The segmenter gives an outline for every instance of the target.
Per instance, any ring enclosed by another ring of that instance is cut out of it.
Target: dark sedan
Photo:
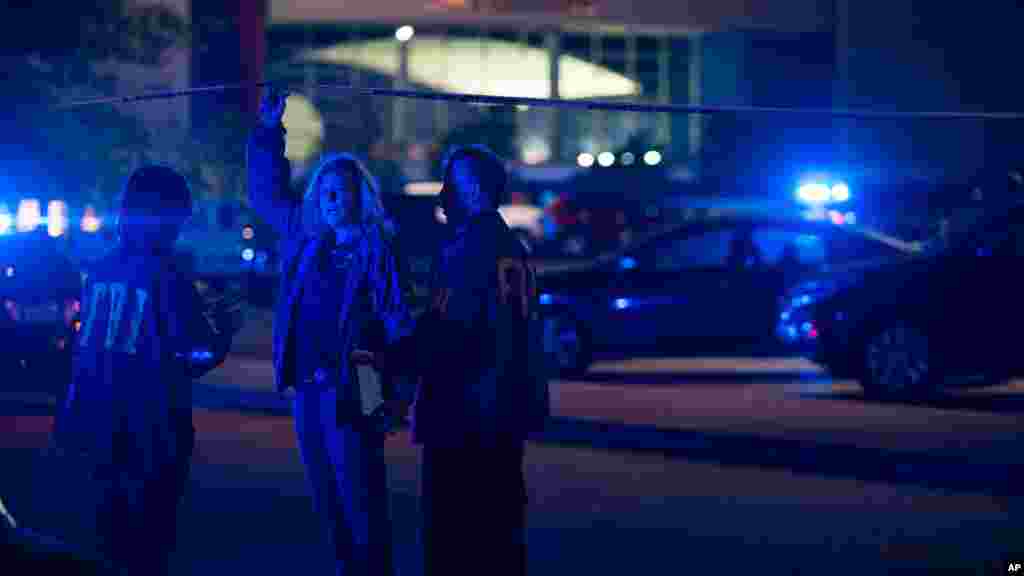
[[[791,296],[807,304],[801,314],[817,335],[814,357],[836,375],[859,379],[868,397],[912,399],[933,395],[949,387],[993,384],[1024,374],[1024,356],[1020,353],[1016,337],[1024,312],[1014,274],[1024,257],[1024,206],[987,215],[948,240],[948,245],[901,264],[878,268],[850,283],[814,294],[794,292]]]
[[[541,272],[538,284],[546,321],[546,347],[564,374],[582,374],[595,359],[603,356],[711,353],[748,354],[777,350],[781,345],[775,333],[785,291],[808,274],[821,274],[853,262],[903,259],[912,253],[912,248],[898,241],[849,226],[751,214],[736,213],[692,222],[652,236],[625,249],[580,266]]]
[[[0,240],[0,297],[4,309],[0,317],[0,361],[6,374],[10,374],[9,370],[30,371],[31,379],[6,378],[7,383],[17,381],[45,383],[47,392],[63,395],[70,378],[73,337],[79,319],[81,284],[80,273],[73,263],[63,254],[55,240],[43,234],[21,234]]]

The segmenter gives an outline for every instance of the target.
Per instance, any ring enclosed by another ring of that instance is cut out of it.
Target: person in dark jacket
[[[433,284],[433,306],[417,326],[423,372],[413,411],[415,441],[423,445],[421,477],[425,574],[523,574],[525,570],[525,516],[524,445],[528,435],[541,429],[548,415],[547,389],[535,359],[544,355],[538,338],[535,276],[527,261],[526,248],[495,210],[504,191],[507,176],[503,161],[483,147],[455,148],[446,163],[441,203],[452,232],[436,260]]]
[[[89,270],[82,292],[82,322],[75,350],[73,377],[66,402],[59,413],[52,440],[54,446],[68,456],[68,464],[86,467],[91,486],[83,488],[96,519],[96,535],[101,553],[128,574],[164,574],[175,543],[177,507],[185,489],[193,445],[191,381],[222,363],[241,318],[228,309],[210,310],[200,298],[189,278],[175,270],[172,250],[182,225],[192,212],[190,191],[185,178],[168,166],[151,165],[140,168],[128,178],[120,203],[117,226],[120,242]]]
[[[278,391],[295,390],[293,405],[296,430],[315,509],[323,524],[323,531],[334,552],[338,574],[385,575],[393,572],[385,461],[382,454],[385,435],[404,414],[409,399],[385,380],[383,409],[368,416],[364,411],[359,381],[353,363],[373,362],[382,367],[393,366],[402,355],[398,351],[411,333],[411,318],[404,303],[392,250],[393,228],[385,217],[374,179],[356,158],[344,154],[327,157],[315,172],[301,203],[290,195],[290,166],[284,155],[284,129],[281,122],[288,94],[271,89],[263,96],[260,125],[254,131],[248,146],[248,184],[251,206],[282,238],[282,275],[273,329],[275,379]]]

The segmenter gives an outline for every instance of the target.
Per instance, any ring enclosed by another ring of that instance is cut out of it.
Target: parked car
[[[806,285],[796,286],[788,298],[801,304],[790,311],[797,315],[814,336],[809,355],[837,376],[859,379],[866,395],[878,398],[920,398],[942,392],[944,388],[993,384],[1024,373],[1024,356],[1020,352],[1015,334],[1024,315],[1014,274],[1024,260],[1024,205],[984,215],[966,229],[947,240],[945,245],[905,262],[894,263],[871,270],[854,281],[838,284],[818,283],[813,291]]]
[[[774,333],[786,290],[808,274],[825,274],[858,262],[901,260],[913,253],[912,247],[898,240],[855,227],[744,212],[733,212],[699,220],[656,233],[623,249],[584,264],[541,270],[538,277],[539,296],[546,321],[546,348],[563,373],[579,376],[598,357],[628,355],[709,353],[750,354],[782,348]]]
[[[55,240],[43,234],[21,234],[4,238],[0,244],[0,298],[4,310],[0,317],[0,363],[9,375],[12,370],[29,374],[31,378],[11,378],[4,381],[44,382],[48,392],[63,394],[70,380],[73,336],[78,327],[82,278],[78,269],[63,253]]]

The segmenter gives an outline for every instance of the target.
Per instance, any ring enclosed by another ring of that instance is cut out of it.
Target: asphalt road
[[[829,381],[804,362],[782,359],[668,359],[601,364],[586,382],[556,382],[552,391],[555,416],[548,431],[528,446],[530,570],[534,574],[775,574],[1006,573],[1007,563],[1024,561],[1021,466],[1024,384],[954,396],[930,405],[875,404],[862,400],[855,384]],[[327,574],[331,571],[320,548],[285,401],[270,392],[270,363],[255,357],[235,356],[196,387],[198,444],[174,567],[182,574]],[[49,495],[31,484],[44,470],[32,451],[45,443],[49,409],[25,394],[0,396],[0,452],[4,460],[0,494],[20,522],[43,530],[61,521]],[[387,444],[398,562],[402,574],[419,574],[416,479],[418,452],[401,433]]]

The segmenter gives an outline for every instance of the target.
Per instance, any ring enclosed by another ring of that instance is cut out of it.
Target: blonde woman
[[[315,172],[301,202],[289,198],[289,165],[284,156],[284,129],[281,122],[288,94],[269,89],[262,101],[260,122],[248,145],[248,184],[250,203],[263,219],[276,229],[281,239],[282,274],[273,330],[275,379],[278,391],[295,390],[293,405],[296,430],[315,509],[323,523],[324,533],[335,554],[337,574],[393,574],[386,469],[382,454],[383,439],[397,420],[405,416],[407,402],[386,385],[384,409],[369,417],[363,414],[353,363],[393,364],[412,327],[403,301],[391,245],[393,230],[385,216],[374,179],[355,157],[343,154],[327,157]]]

